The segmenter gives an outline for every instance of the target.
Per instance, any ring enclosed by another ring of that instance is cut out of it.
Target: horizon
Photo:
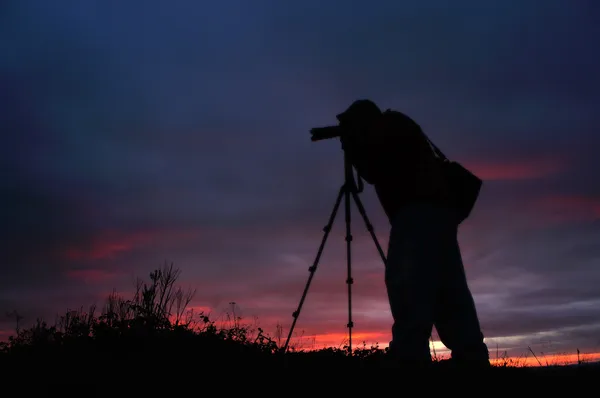
[[[130,4],[27,0],[5,3],[0,14],[0,41],[5,49],[0,61],[0,118],[5,144],[0,147],[1,230],[0,313],[19,312],[25,326],[39,317],[49,320],[69,309],[101,303],[113,289],[128,295],[135,280],[168,262],[182,271],[179,285],[198,288],[192,306],[222,315],[234,301],[243,317],[258,320],[271,335],[279,324],[289,329],[343,177],[343,154],[338,139],[310,142],[310,128],[335,123],[335,116],[357,98],[370,98],[383,109],[395,109],[412,116],[444,154],[466,166],[485,181],[473,213],[458,229],[466,273],[492,360],[498,347],[514,359],[531,350],[552,359],[577,352],[600,360],[600,189],[595,172],[600,169],[597,111],[600,101],[600,59],[593,37],[600,37],[600,7],[597,3],[529,0],[480,3],[474,0],[455,1],[452,6],[436,0],[401,6],[391,0],[348,5],[340,1],[287,3],[265,0],[222,4],[146,1],[143,8]],[[348,333],[344,219],[339,211],[294,330],[336,347]],[[359,334],[385,348],[391,337],[391,318],[383,278],[383,265],[370,235],[352,204],[353,348],[362,344]],[[388,222],[371,186],[366,185],[361,197],[382,249],[387,247]],[[1,316],[0,342],[14,331],[14,319]],[[445,352],[434,331],[435,350]]]
[[[600,352],[581,352],[577,353],[557,352],[550,349],[550,354],[543,351],[535,352],[529,345],[524,352],[519,354],[508,347],[500,347],[497,342],[494,348],[490,341],[486,339],[490,349],[490,361],[493,365],[517,367],[532,367],[561,366],[600,363]],[[202,306],[188,306],[184,313],[192,315],[192,330],[197,330],[194,324],[200,320],[200,316],[206,315],[219,329],[228,330],[235,327],[246,328],[250,334],[255,333],[259,327],[265,331],[265,335],[273,340],[280,349],[284,347],[292,322],[278,321],[274,324],[268,324],[273,330],[265,330],[265,325],[254,315],[251,320],[242,315],[240,306],[235,302],[229,302],[226,309],[222,309],[216,318],[210,307]],[[294,333],[290,338],[289,345],[289,350],[311,352],[330,348],[339,349],[348,347],[349,341],[348,327],[343,328],[347,331],[315,335],[308,334],[301,328],[296,327]],[[357,332],[354,324],[352,335],[352,350],[375,348],[383,350],[388,347],[388,343],[380,343],[381,337],[385,337],[385,333],[377,332]],[[126,292],[118,292],[114,290],[106,295],[105,302],[96,302],[87,306],[83,305],[76,308],[68,308],[62,312],[57,313],[54,318],[56,322],[68,312],[77,312],[85,314],[93,313],[97,316],[102,314],[110,296],[115,296],[125,299],[132,298],[136,288]],[[432,335],[430,346],[432,357],[437,360],[449,359],[450,351],[437,339]],[[23,317],[18,323],[15,317],[15,329],[11,331],[0,331],[0,342],[7,341],[9,336],[17,336],[16,327],[22,330],[28,329],[31,325],[22,323]],[[185,287],[176,282],[173,287],[179,287],[188,292],[196,292],[192,285]],[[135,280],[136,285],[140,282],[149,283],[149,279],[139,275]],[[37,318],[36,320],[48,322],[48,326],[55,325],[49,319]],[[159,269],[165,269],[169,264],[163,264]],[[170,264],[178,273],[182,270]],[[21,316],[16,312],[10,316]],[[509,357],[508,352],[513,352]]]

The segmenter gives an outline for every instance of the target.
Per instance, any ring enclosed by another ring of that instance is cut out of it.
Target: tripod
[[[348,350],[350,355],[352,355],[352,328],[354,325],[352,318],[352,301],[351,297],[353,281],[351,267],[351,244],[352,240],[351,227],[351,198],[353,198],[358,209],[373,239],[377,249],[384,263],[386,262],[386,257],[380,245],[374,232],[374,229],[368,218],[364,207],[358,195],[363,189],[363,185],[360,176],[358,176],[359,182],[358,187],[354,179],[353,167],[346,153],[344,153],[344,167],[345,181],[341,187],[332,211],[327,225],[323,228],[324,234],[312,266],[308,268],[310,273],[297,309],[293,313],[293,321],[284,347],[283,352],[287,351],[290,340],[308,291],[316,270],[326,242],[334,222],[339,207],[343,196],[345,200],[346,247],[347,259],[347,279],[346,279],[348,298],[348,321],[347,325],[349,332],[349,339]]]

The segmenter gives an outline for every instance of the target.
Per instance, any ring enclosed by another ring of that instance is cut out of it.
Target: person
[[[451,363],[472,367],[486,367],[490,365],[488,348],[485,344],[473,298],[468,286],[457,237],[459,221],[448,202],[449,186],[427,138],[418,124],[402,112],[390,110],[383,112],[371,99],[356,100],[343,112],[337,115],[341,131],[340,138],[343,149],[361,178],[374,186],[377,196],[390,223],[390,231],[385,268],[385,283],[393,320],[392,335],[388,350],[395,363],[412,367],[429,367],[432,363],[429,340],[434,325],[443,344],[451,351]]]

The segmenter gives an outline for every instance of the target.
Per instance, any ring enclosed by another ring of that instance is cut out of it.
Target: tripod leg
[[[377,249],[381,257],[384,264],[386,264],[386,256],[383,250],[376,237],[373,226],[369,220],[367,216],[366,211],[358,195],[355,191],[351,191],[353,197],[356,205],[359,211],[362,216],[367,228],[373,239]]]
[[[351,199],[350,192],[354,191],[349,188],[345,190],[345,205],[346,241],[347,263],[347,277],[346,281],[348,294],[348,323],[347,323],[349,339],[348,349],[349,355],[352,355],[352,329],[353,325],[352,316],[352,302],[351,297],[353,281],[351,270],[351,244],[352,240],[351,227]]]
[[[327,225],[323,228],[324,234],[315,259],[311,267],[309,267],[310,274],[298,306],[296,311],[292,314],[294,318],[282,352],[286,352],[295,326],[312,280],[313,277],[316,270],[325,245],[328,236],[332,227],[345,190],[345,186],[342,186],[336,200]],[[346,206],[348,206],[349,198],[346,194]]]

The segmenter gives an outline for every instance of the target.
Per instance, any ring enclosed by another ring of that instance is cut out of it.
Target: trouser
[[[399,361],[427,364],[431,362],[429,342],[433,326],[435,326],[441,341],[451,352],[451,358],[456,361],[488,363],[488,349],[484,342],[475,306],[466,278],[457,237],[457,222],[453,212],[449,209],[433,204],[422,203],[408,205],[392,217],[385,274],[386,286],[393,319],[392,336],[389,349]]]

